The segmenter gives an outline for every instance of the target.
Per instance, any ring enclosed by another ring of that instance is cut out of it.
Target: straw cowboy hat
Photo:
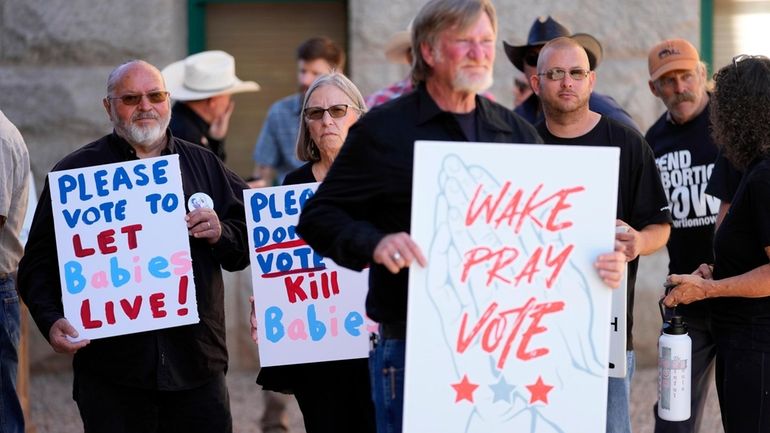
[[[408,54],[411,49],[411,33],[409,29],[404,31],[400,31],[392,35],[388,41],[385,48],[385,55],[389,62],[399,64],[409,64],[408,58]]]
[[[173,63],[167,66],[161,71],[173,99],[180,101],[189,101],[205,99],[219,95],[258,91],[260,87],[255,81],[241,81],[235,74],[235,60],[231,55],[223,51],[206,51],[191,55],[184,59]]]
[[[590,69],[593,70],[600,64],[603,56],[603,50],[601,45],[597,39],[591,35],[583,33],[572,34],[567,28],[559,23],[549,15],[546,19],[539,17],[532,25],[529,32],[526,45],[515,46],[511,45],[504,41],[503,43],[506,55],[515,67],[519,70],[523,72],[523,64],[524,58],[529,48],[543,45],[552,40],[558,37],[568,37],[574,40],[584,48],[588,56]]]

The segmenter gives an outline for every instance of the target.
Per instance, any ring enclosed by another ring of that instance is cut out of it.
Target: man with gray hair
[[[79,335],[64,315],[50,189],[46,182],[31,228],[26,250],[19,267],[19,290],[42,334],[56,351],[73,354],[74,387],[73,392],[86,432],[139,433],[177,431],[209,433],[233,431],[225,375],[227,367],[222,268],[233,272],[248,266],[247,243],[242,192],[247,186],[213,154],[199,146],[174,137],[168,128],[170,117],[169,93],[159,70],[145,61],[135,60],[119,66],[110,75],[103,105],[114,128],[113,132],[69,154],[54,167],[55,171],[94,166],[174,154],[178,155],[185,198],[202,191],[212,198],[213,206],[191,210],[184,219],[190,238],[190,249],[200,323],[99,339],[72,342]]]
[[[22,433],[24,429],[24,419],[16,388],[20,331],[20,307],[16,287],[16,272],[18,263],[23,253],[23,246],[19,238],[27,209],[30,168],[28,151],[21,135],[16,127],[0,111],[0,190],[0,324],[2,328],[0,335],[0,433]]]
[[[653,150],[660,175],[674,218],[674,225],[667,246],[669,257],[669,274],[688,274],[695,271],[702,272],[698,265],[714,263],[713,238],[720,200],[706,195],[706,188],[715,165],[718,149],[711,136],[706,68],[694,46],[684,39],[669,39],[652,46],[648,56],[649,86],[653,94],[663,102],[667,110],[647,132],[646,138]],[[662,420],[657,414],[657,403],[654,409],[656,433],[693,433],[698,431],[713,374],[716,349],[714,336],[711,331],[709,305],[705,300],[677,307],[676,313],[685,317],[692,342],[692,361],[691,416],[687,421],[675,422]]]
[[[540,138],[531,126],[508,109],[478,95],[491,85],[497,35],[496,10],[489,0],[431,0],[423,6],[413,22],[411,38],[413,55],[412,78],[416,84],[416,90],[373,109],[353,126],[337,159],[315,195],[305,205],[297,230],[305,241],[322,255],[352,269],[370,268],[369,289],[366,304],[368,316],[379,323],[379,336],[373,336],[373,349],[370,355],[370,368],[378,432],[400,432],[402,428],[408,269],[413,262],[425,267],[427,261],[409,233],[412,204],[412,176],[414,143],[416,139],[511,143],[541,143]],[[619,281],[621,273],[617,252],[607,270]]]

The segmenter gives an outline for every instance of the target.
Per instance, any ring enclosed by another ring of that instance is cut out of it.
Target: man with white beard
[[[379,336],[374,337],[374,348],[370,355],[370,370],[378,431],[400,432],[402,417],[408,268],[414,262],[425,265],[425,257],[409,235],[412,189],[413,148],[415,140],[428,140],[515,143],[541,143],[533,127],[506,108],[478,95],[491,85],[497,35],[496,10],[489,0],[432,0],[423,6],[413,21],[411,37],[412,51],[415,57],[412,68],[412,80],[417,83],[414,91],[374,108],[353,126],[337,159],[315,195],[305,205],[297,230],[306,242],[322,255],[352,269],[370,268],[369,289],[366,303],[367,315],[380,324]]]
[[[57,171],[176,154],[179,160],[185,198],[202,191],[212,197],[213,207],[193,209],[184,219],[188,231],[200,322],[195,324],[95,340],[70,341],[78,335],[63,313],[50,192],[47,181],[31,227],[25,254],[19,266],[18,288],[38,327],[56,352],[74,354],[74,377],[73,396],[78,406],[85,432],[135,433],[176,431],[195,432],[232,432],[232,423],[224,375],[227,367],[223,296],[222,267],[232,272],[248,266],[247,243],[242,191],[247,186],[208,150],[174,137],[168,128],[170,117],[170,100],[160,71],[145,61],[135,60],[119,66],[110,74],[103,105],[115,129],[112,133],[71,153],[53,168]],[[154,224],[149,218],[142,224]]]

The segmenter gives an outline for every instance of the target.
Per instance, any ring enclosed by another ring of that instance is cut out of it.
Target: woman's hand
[[[256,343],[258,343],[257,321],[255,311],[255,305],[253,296],[249,296],[250,308],[250,331],[251,339]]]
[[[674,287],[664,299],[664,303],[668,308],[673,308],[680,304],[689,304],[707,298],[709,288],[713,283],[713,279],[707,279],[695,274],[685,275],[672,274],[667,277],[667,283]]]

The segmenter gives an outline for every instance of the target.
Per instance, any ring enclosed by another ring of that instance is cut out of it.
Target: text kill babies
[[[80,314],[83,325],[88,330],[138,318],[141,312],[148,309],[152,318],[164,318],[170,313],[180,316],[187,315],[188,288],[192,265],[188,249],[184,248],[164,255],[142,255],[148,249],[157,254],[158,248],[147,248],[149,236],[143,236],[145,225],[166,222],[152,220],[153,216],[171,214],[180,206],[180,196],[172,192],[158,193],[159,186],[169,183],[167,158],[152,162],[121,166],[111,166],[93,171],[74,174],[62,174],[56,181],[59,195],[51,199],[58,200],[72,250],[58,254],[74,258],[63,263],[61,271],[66,292],[73,295],[83,292],[84,298],[81,302]],[[123,293],[108,295],[109,300],[95,302],[96,295],[119,288]],[[166,303],[172,303],[180,307],[171,312]],[[173,301],[166,298],[168,293],[175,293]]]
[[[254,284],[269,287],[265,282],[271,279],[281,279],[282,294],[278,297],[280,301],[266,308],[263,321],[267,339],[275,344],[286,337],[290,340],[309,340],[318,341],[328,336],[335,337],[344,332],[354,337],[360,335],[365,322],[363,315],[357,311],[343,311],[339,315],[333,299],[341,294],[338,271],[334,269],[328,269],[324,258],[311,249],[295,232],[295,226],[283,221],[295,221],[305,203],[313,194],[311,187],[300,190],[291,189],[270,193],[255,192],[250,199],[251,218],[257,224],[251,233],[255,250],[258,273],[263,280]],[[286,306],[307,304],[300,317],[286,317]],[[277,294],[269,294],[273,300]]]

